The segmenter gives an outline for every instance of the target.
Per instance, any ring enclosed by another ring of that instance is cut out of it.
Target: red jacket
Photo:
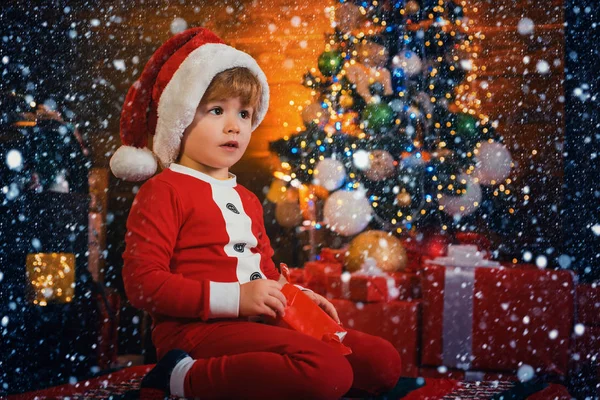
[[[271,259],[273,252],[264,227],[262,206],[254,194],[237,183],[234,175],[228,180],[218,180],[198,171],[173,163],[169,168],[144,183],[137,194],[127,221],[126,248],[124,254],[123,278],[127,296],[134,306],[148,311],[153,318],[155,327],[166,322],[199,321],[214,318],[237,318],[239,311],[239,285],[254,279],[267,278],[277,280],[280,276]]]

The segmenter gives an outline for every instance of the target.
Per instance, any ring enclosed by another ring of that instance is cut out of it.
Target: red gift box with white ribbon
[[[474,245],[449,246],[447,257],[439,257],[425,263],[421,279],[423,306],[422,364],[470,370],[516,371],[522,363],[545,372],[566,374],[568,365],[570,338],[573,324],[574,310],[574,288],[573,277],[571,272],[535,269],[506,268],[495,262],[484,258]]]

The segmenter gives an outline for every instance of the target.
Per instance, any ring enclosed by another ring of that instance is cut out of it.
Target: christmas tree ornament
[[[391,176],[395,173],[394,159],[392,155],[387,151],[383,150],[373,150],[369,155],[369,168],[364,171],[365,176],[369,179],[373,181],[379,181],[387,178]]]
[[[326,199],[329,197],[330,193],[327,189],[322,186],[314,184],[310,186],[310,192],[320,199]]]
[[[416,75],[420,73],[422,69],[422,62],[420,58],[417,54],[412,51],[405,49],[392,58],[392,62],[395,67],[402,69],[407,76],[411,77]]]
[[[313,222],[317,222],[317,202],[320,200],[326,200],[329,196],[329,191],[322,186],[311,184],[303,184],[298,188],[299,202],[302,214],[304,219]]]
[[[478,133],[478,122],[476,118],[472,116],[467,114],[462,113],[457,115],[456,122],[456,130],[457,134],[461,136],[461,137],[470,138],[476,137]]]
[[[350,33],[354,32],[358,30],[366,24],[367,20],[365,16],[361,12],[358,6],[350,2],[344,2],[346,3],[339,4],[336,10],[336,20],[337,26],[342,32],[346,33]]]
[[[295,187],[289,186],[285,192],[285,201],[296,202],[300,201],[299,200],[299,190]]]
[[[322,53],[318,60],[318,67],[320,71],[324,76],[329,77],[335,75],[341,71],[343,64],[343,58],[340,52],[334,51],[327,51]]]
[[[433,114],[434,110],[434,103],[432,103],[431,99],[431,95],[425,92],[419,92],[415,97],[415,102],[418,108],[422,109],[426,114]]]
[[[353,165],[359,170],[364,171],[370,168],[371,162],[370,157],[370,153],[365,150],[362,149],[355,151],[352,156],[353,158]]]
[[[372,208],[363,190],[345,191],[347,190],[338,190],[329,196],[325,202],[324,211],[324,219],[329,228],[333,231],[344,236],[352,236],[364,230],[372,219]]]
[[[278,203],[281,201],[285,201],[288,197],[288,193],[287,184],[285,181],[278,179],[274,179],[271,184],[267,193],[266,197],[270,202],[274,203]]]
[[[377,230],[371,230],[360,234],[353,239],[350,244],[345,259],[345,269],[351,272],[356,272],[362,270],[367,265],[373,264],[382,271],[390,273],[405,270],[407,263],[407,257],[405,248],[400,240],[388,232]]]
[[[347,94],[342,94],[339,98],[339,105],[342,107],[347,109],[353,106],[354,102],[354,100],[352,96]]]
[[[405,5],[404,9],[405,9],[407,14],[411,16],[413,16],[417,14],[420,10],[420,6],[418,2],[414,0],[409,0]]]
[[[401,168],[412,168],[424,165],[431,160],[431,154],[427,152],[423,151],[418,151],[414,152],[403,152],[401,155]]]
[[[475,176],[479,179],[479,183],[485,185],[491,185],[501,182],[509,176],[511,170],[512,158],[510,153],[504,145],[500,143],[491,141],[486,141],[478,145],[475,151],[476,159],[476,163]]]
[[[378,104],[370,104],[366,106],[361,115],[366,128],[369,130],[378,132],[386,130],[391,126],[394,120],[394,113],[391,107],[385,103],[380,103]]]
[[[357,121],[359,120],[359,116],[357,112],[347,111],[340,115],[336,116],[337,120],[336,123],[339,128],[337,130],[349,135],[358,135],[361,131],[359,128]]]
[[[281,201],[277,203],[275,212],[275,216],[277,223],[283,227],[288,228],[292,228],[297,226],[301,224],[303,219],[302,212],[298,201],[291,201],[287,200],[285,201]]]
[[[317,125],[323,127],[329,121],[330,115],[327,108],[324,109],[321,104],[317,103],[312,103],[304,108],[302,112],[302,119],[306,126],[313,125]]]
[[[395,99],[388,103],[394,112],[398,114],[404,111],[405,105],[405,104],[402,100],[398,99]]]
[[[346,178],[346,171],[344,165],[338,160],[330,158],[325,158],[317,163],[314,169],[313,177],[313,184],[322,186],[328,190],[333,191],[339,188],[344,182]]]
[[[316,220],[315,198],[314,194],[311,192],[311,188],[313,185],[302,184],[298,189],[299,197],[299,204],[304,221],[305,220],[312,221]]]
[[[416,236],[420,237],[417,241],[418,245],[419,253],[424,256],[428,258],[432,258],[445,256],[448,251],[448,247],[452,242],[452,238],[448,234],[444,234],[436,232],[425,232],[422,234]]]
[[[374,87],[380,86],[379,93],[381,95],[389,96],[393,93],[390,72],[386,67],[389,56],[387,49],[383,46],[368,40],[365,40],[357,46],[357,62],[351,65],[346,68],[346,78],[356,87],[356,91],[368,104],[375,99],[372,92]]]
[[[405,191],[401,191],[403,192],[398,193],[396,197],[396,201],[399,206],[403,207],[407,207],[411,205],[412,201],[411,197],[409,193]]]
[[[461,174],[458,179],[460,181],[464,180],[467,182],[465,192],[461,195],[443,195],[441,199],[439,199],[439,204],[443,207],[443,211],[447,214],[456,218],[458,218],[470,215],[478,209],[481,203],[482,195],[482,191],[480,185],[473,180],[471,176],[465,174]]]
[[[411,106],[410,106],[406,113],[411,120],[418,120],[422,118],[422,114],[420,109],[417,106],[413,105]]]

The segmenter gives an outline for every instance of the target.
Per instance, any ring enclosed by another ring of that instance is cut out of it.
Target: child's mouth
[[[237,141],[231,141],[219,146],[222,148],[228,151],[232,151],[237,150],[239,146]]]

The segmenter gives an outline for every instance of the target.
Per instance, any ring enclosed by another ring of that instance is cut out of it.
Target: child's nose
[[[235,120],[236,119],[229,119],[226,124],[225,127],[225,132],[228,133],[239,133],[240,130],[239,125]]]

